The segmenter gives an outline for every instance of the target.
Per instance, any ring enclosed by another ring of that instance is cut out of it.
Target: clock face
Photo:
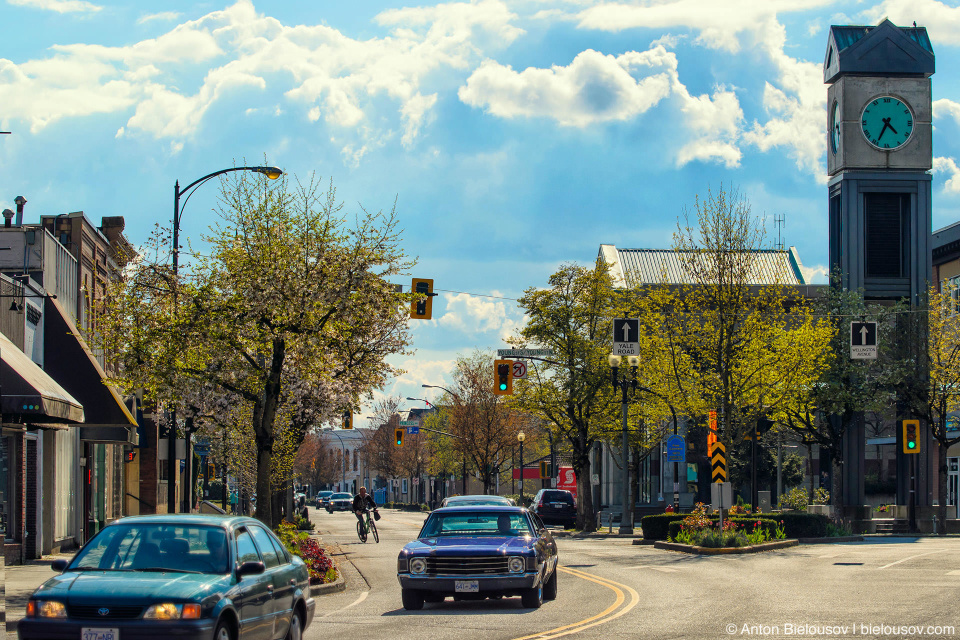
[[[899,99],[891,96],[881,96],[872,100],[865,105],[861,118],[861,129],[868,142],[875,147],[882,150],[893,150],[901,147],[908,141],[912,134],[914,121],[913,115],[908,105]]]
[[[835,102],[833,108],[830,119],[830,140],[832,153],[837,155],[840,145],[840,125],[841,121],[840,112],[840,107],[839,102]]]

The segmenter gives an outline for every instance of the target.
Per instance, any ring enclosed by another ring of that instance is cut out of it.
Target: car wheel
[[[423,608],[424,600],[423,594],[417,590],[409,589],[402,589],[402,603],[405,610],[419,610]]]
[[[521,596],[521,603],[524,608],[538,609],[542,605],[543,597],[543,590],[542,585],[535,588],[525,589]]]
[[[290,624],[287,635],[285,636],[285,640],[302,640],[302,622],[300,619],[300,615],[298,611],[294,610],[291,617]]]
[[[226,621],[221,619],[218,623],[214,635],[214,640],[234,640],[234,638],[231,627]]]
[[[557,596],[557,571],[555,569],[550,578],[544,586],[543,591],[543,599],[548,600],[555,600]]]

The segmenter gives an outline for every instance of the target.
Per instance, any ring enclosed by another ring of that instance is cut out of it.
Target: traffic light
[[[207,478],[215,478],[216,476],[216,469],[214,463],[208,463],[207,468]]]
[[[920,452],[919,429],[920,424],[919,420],[902,420],[903,434],[902,451],[906,454],[916,454]]]
[[[431,319],[432,315],[432,297],[436,295],[433,291],[433,279],[426,279],[412,278],[412,284],[411,291],[416,294],[422,294],[416,296],[411,302],[411,312],[410,317],[414,319]]]
[[[342,419],[342,429],[353,429],[352,420],[352,412],[348,410],[343,412]]]
[[[552,477],[552,466],[550,462],[546,461],[540,461],[540,479],[548,479]]]
[[[403,447],[403,440],[405,429],[401,428],[395,428],[395,446],[399,447]]]
[[[494,391],[495,395],[513,395],[512,384],[512,360],[495,360],[494,367],[495,378]]]

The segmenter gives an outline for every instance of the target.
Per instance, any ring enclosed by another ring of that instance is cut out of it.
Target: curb
[[[338,570],[338,578],[335,582],[309,586],[310,590],[311,596],[317,596],[344,591],[346,586],[342,572]]]
[[[602,533],[597,532],[589,533],[561,531],[550,531],[553,538],[593,539],[621,538],[626,539],[642,539],[642,534],[634,534]]]
[[[844,536],[840,537],[807,538],[799,538],[798,540],[800,544],[824,544],[848,542],[856,542],[865,540],[863,536]]]
[[[794,539],[790,540],[783,540],[743,547],[710,548],[660,541],[654,542],[654,548],[702,555],[729,555],[755,553],[780,549],[796,546],[799,544],[798,540]]]

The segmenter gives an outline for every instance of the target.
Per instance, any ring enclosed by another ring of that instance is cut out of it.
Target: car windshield
[[[319,493],[319,497],[324,498],[324,497],[328,497],[332,495],[332,492],[327,491],[323,491]]]
[[[351,499],[353,498],[352,494],[346,493],[336,493],[331,496],[331,499]]]
[[[433,513],[425,524],[421,533],[420,538],[448,536],[508,536],[512,537],[527,536],[532,536],[533,532],[525,515],[521,513],[507,513],[492,511],[482,512]]]
[[[134,523],[116,524],[105,528],[84,546],[68,567],[72,570],[133,571],[161,571],[223,574],[229,571],[226,532],[222,527],[165,523]]]

